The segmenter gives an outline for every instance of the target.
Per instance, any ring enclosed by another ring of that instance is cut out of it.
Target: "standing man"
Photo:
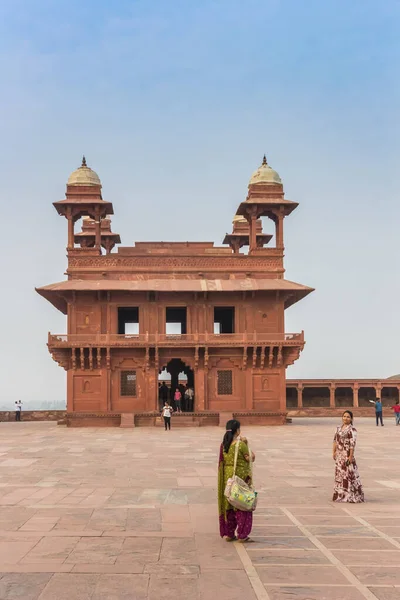
[[[173,411],[172,406],[169,405],[167,399],[164,404],[163,408],[161,412],[164,420],[165,429],[166,431],[171,429],[171,415]]]
[[[20,400],[15,402],[15,420],[17,421],[21,421],[22,402]]]
[[[185,392],[186,406],[186,410],[189,412],[193,412],[194,406],[194,392],[193,388],[190,387],[189,386]]]
[[[382,403],[381,398],[377,398],[374,400],[370,400],[371,403],[375,404],[376,420],[376,426],[378,426],[380,420],[381,426],[385,425],[383,424],[382,411]]]
[[[400,425],[400,403],[398,399],[393,407],[392,405],[392,409],[394,412],[396,423],[396,425]]]

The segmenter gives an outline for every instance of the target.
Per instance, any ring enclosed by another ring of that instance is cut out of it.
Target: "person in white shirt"
[[[17,421],[21,421],[22,402],[20,400],[15,402],[15,420]]]
[[[168,404],[168,401],[165,401],[164,406],[161,412],[164,419],[165,429],[167,432],[167,429],[171,430],[171,415],[173,411],[172,407]]]

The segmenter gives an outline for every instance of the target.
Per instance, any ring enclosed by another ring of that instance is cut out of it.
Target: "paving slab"
[[[330,419],[297,419],[289,426],[273,428],[249,427],[245,431],[256,454],[255,475],[260,504],[254,515],[253,544],[228,544],[219,538],[216,496],[217,454],[222,435],[218,428],[173,429],[167,437],[162,430],[139,428],[132,430],[59,428],[52,423],[0,423],[0,599],[47,600],[181,600],[290,600],[400,600],[400,527],[392,516],[397,514],[400,484],[396,463],[400,447],[400,432],[390,425],[377,431],[372,419],[359,419],[356,424],[359,434],[356,454],[366,496],[365,505],[332,504],[333,464],[331,457],[331,440],[338,421]]]

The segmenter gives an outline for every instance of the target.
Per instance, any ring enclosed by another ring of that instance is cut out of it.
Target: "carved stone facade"
[[[246,201],[239,206],[241,227],[234,226],[234,234],[226,236],[228,246],[215,247],[212,243],[170,242],[138,243],[132,247],[119,247],[116,253],[104,236],[112,235],[113,244],[119,242],[119,236],[111,233],[112,204],[102,200],[100,179],[85,163],[68,179],[66,199],[55,203],[56,210],[68,220],[68,265],[66,281],[39,288],[38,292],[67,316],[67,329],[65,334],[48,335],[48,346],[53,359],[67,371],[67,421],[71,424],[92,424],[97,415],[100,424],[152,422],[160,408],[160,381],[167,372],[171,378],[169,393],[177,386],[180,372],[186,377],[188,387],[194,388],[194,406],[184,406],[188,414],[203,415],[201,423],[211,422],[215,415],[240,414],[253,422],[277,424],[286,422],[286,367],[296,361],[304,346],[304,333],[286,334],[284,324],[284,310],[310,293],[313,289],[284,279],[283,219],[298,205],[284,198],[282,184],[268,179],[271,171],[265,160],[258,171],[262,174],[250,182]],[[275,247],[265,247],[272,236],[262,234],[261,217],[271,218],[276,226]],[[82,233],[75,233],[75,222],[85,214],[92,220],[84,222]],[[248,253],[240,253],[244,243],[249,245]],[[120,417],[135,413],[134,420]]]

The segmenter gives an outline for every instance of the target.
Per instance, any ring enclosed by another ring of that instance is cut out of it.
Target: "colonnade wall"
[[[288,411],[297,410],[316,413],[314,409],[319,409],[318,413],[323,414],[323,409],[328,409],[328,413],[333,409],[355,408],[356,409],[367,408],[371,409],[371,401],[379,397],[382,401],[383,407],[390,407],[400,399],[400,379],[385,379],[379,380],[375,379],[333,380],[288,380],[286,382],[286,407]]]

